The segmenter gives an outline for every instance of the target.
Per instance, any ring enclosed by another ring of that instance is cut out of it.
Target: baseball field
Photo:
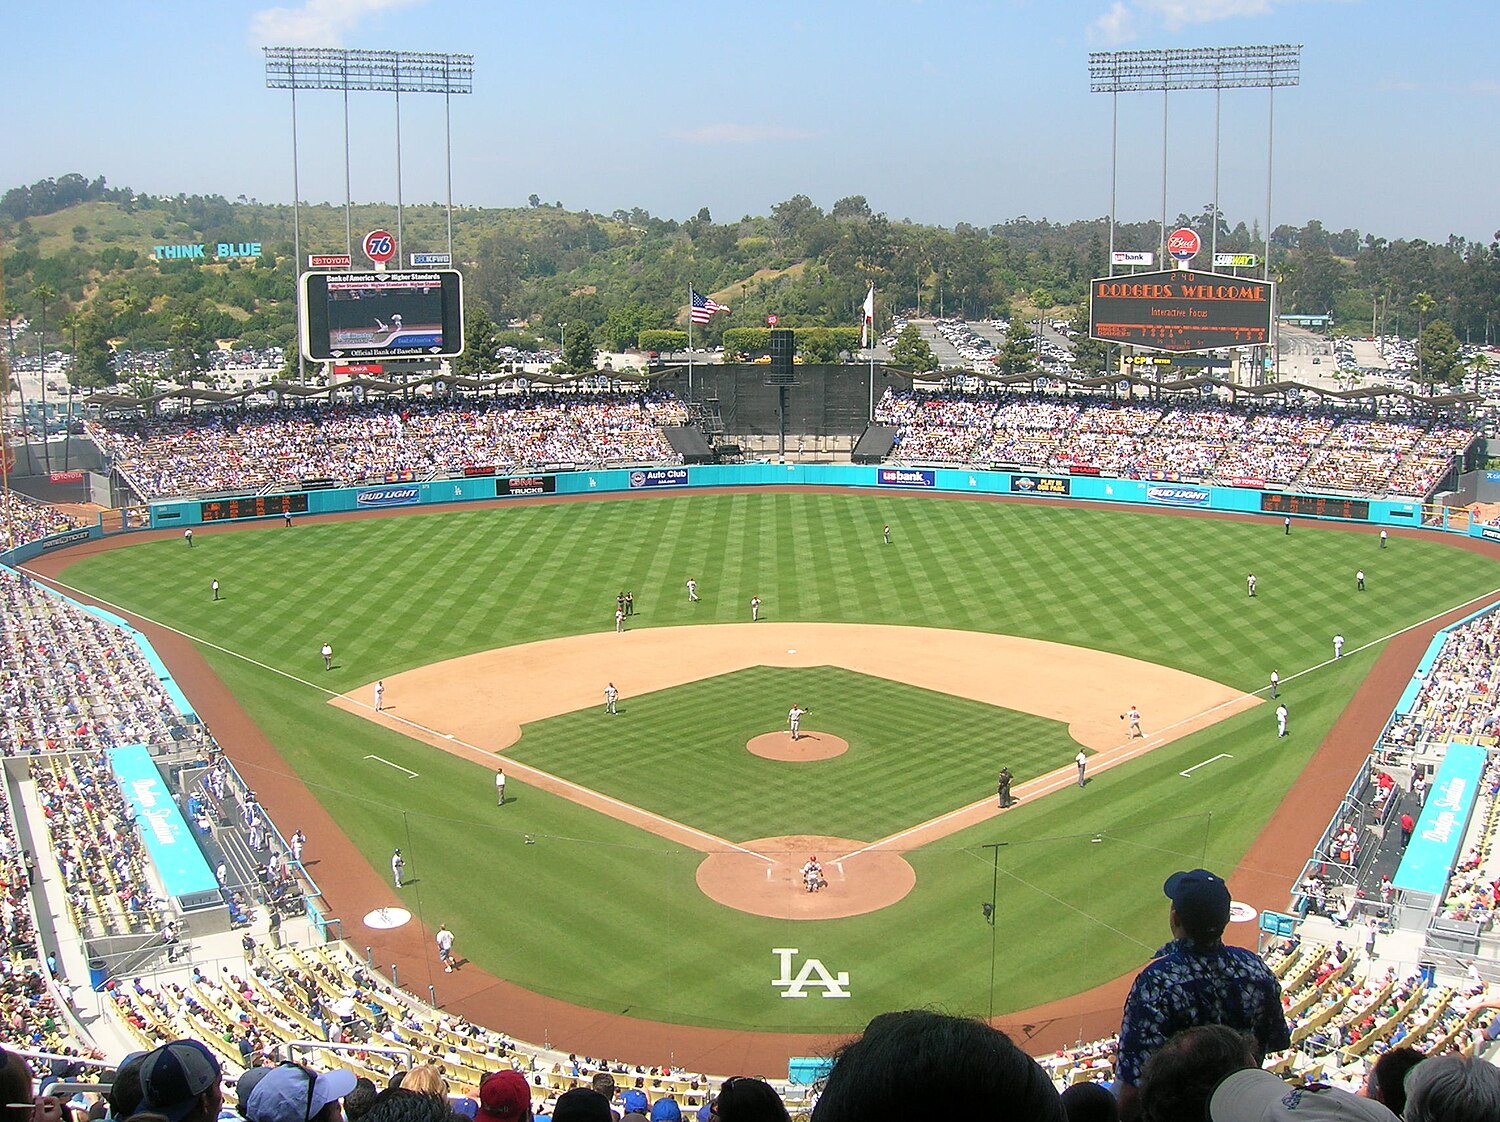
[[[1088,991],[1138,967],[1166,937],[1161,879],[1184,866],[1218,868],[1250,907],[1285,907],[1287,878],[1327,820],[1297,822],[1280,851],[1266,830],[1296,782],[1335,806],[1353,771],[1319,764],[1332,745],[1362,756],[1370,742],[1336,745],[1386,645],[1500,588],[1500,567],[1488,556],[1434,537],[1399,533],[1382,552],[1372,529],[1198,517],[1057,505],[828,492],[732,492],[606,501],[549,502],[200,530],[189,550],[175,533],[65,561],[61,582],[190,638],[227,694],[274,751],[237,751],[222,699],[201,706],[282,830],[307,829],[312,872],[351,941],[405,955],[401,981],[415,991],[435,980],[456,1009],[519,1034],[524,991],[544,997],[540,1025],[568,1048],[562,1025],[608,1024],[616,1055],[630,1055],[640,1021],[790,1035],[854,1030],[879,1011],[921,1004],[1001,1018]],[[385,904],[413,912],[402,933],[367,931],[360,917]],[[463,966],[445,980],[429,936],[446,921]],[[1278,669],[1291,733],[1280,740],[1265,685]],[[794,871],[816,851],[830,887],[807,895]],[[1002,765],[1014,772],[1019,804],[1000,814],[994,782]],[[784,730],[792,704],[809,709],[796,752]],[[637,612],[615,633],[616,594],[632,590]],[[400,847],[408,885],[393,889],[388,862]],[[194,674],[160,644],[196,705]],[[508,771],[506,806],[495,805],[495,762]],[[1124,715],[1135,705],[1145,736],[1131,740]],[[603,711],[608,681],[621,690],[617,715]],[[375,681],[384,680],[386,713],[372,712]],[[1388,687],[1364,721],[1390,711]],[[1080,748],[1089,760],[1086,786],[1076,783]]]

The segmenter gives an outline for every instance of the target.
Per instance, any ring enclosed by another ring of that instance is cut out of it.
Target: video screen
[[[345,361],[386,357],[451,356],[461,352],[461,293],[458,273],[450,269],[425,272],[389,273],[311,273],[304,275],[304,355],[313,361]]]

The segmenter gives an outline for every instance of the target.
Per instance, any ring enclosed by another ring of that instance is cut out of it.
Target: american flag
[[[691,321],[695,323],[708,323],[714,314],[720,312],[728,313],[730,309],[701,294],[694,289],[690,289],[691,310],[690,315]]]

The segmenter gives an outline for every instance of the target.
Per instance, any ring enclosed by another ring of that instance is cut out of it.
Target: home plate
[[[411,913],[405,909],[396,907],[382,907],[369,912],[362,918],[366,927],[374,929],[385,930],[397,928],[403,926],[411,920]]]

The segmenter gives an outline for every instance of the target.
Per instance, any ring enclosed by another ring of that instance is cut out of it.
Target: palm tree
[[[1410,302],[1410,306],[1419,314],[1419,326],[1417,343],[1418,373],[1419,385],[1424,379],[1423,358],[1421,338],[1424,328],[1425,316],[1435,308],[1436,302],[1432,296],[1424,291],[1416,294]],[[1429,396],[1433,391],[1433,387],[1429,385]]]
[[[44,282],[34,287],[32,295],[41,305],[39,341],[39,359],[41,382],[42,437],[44,462],[46,470],[50,475],[50,445],[48,429],[46,390],[46,315],[48,303],[57,299],[57,291]]]

